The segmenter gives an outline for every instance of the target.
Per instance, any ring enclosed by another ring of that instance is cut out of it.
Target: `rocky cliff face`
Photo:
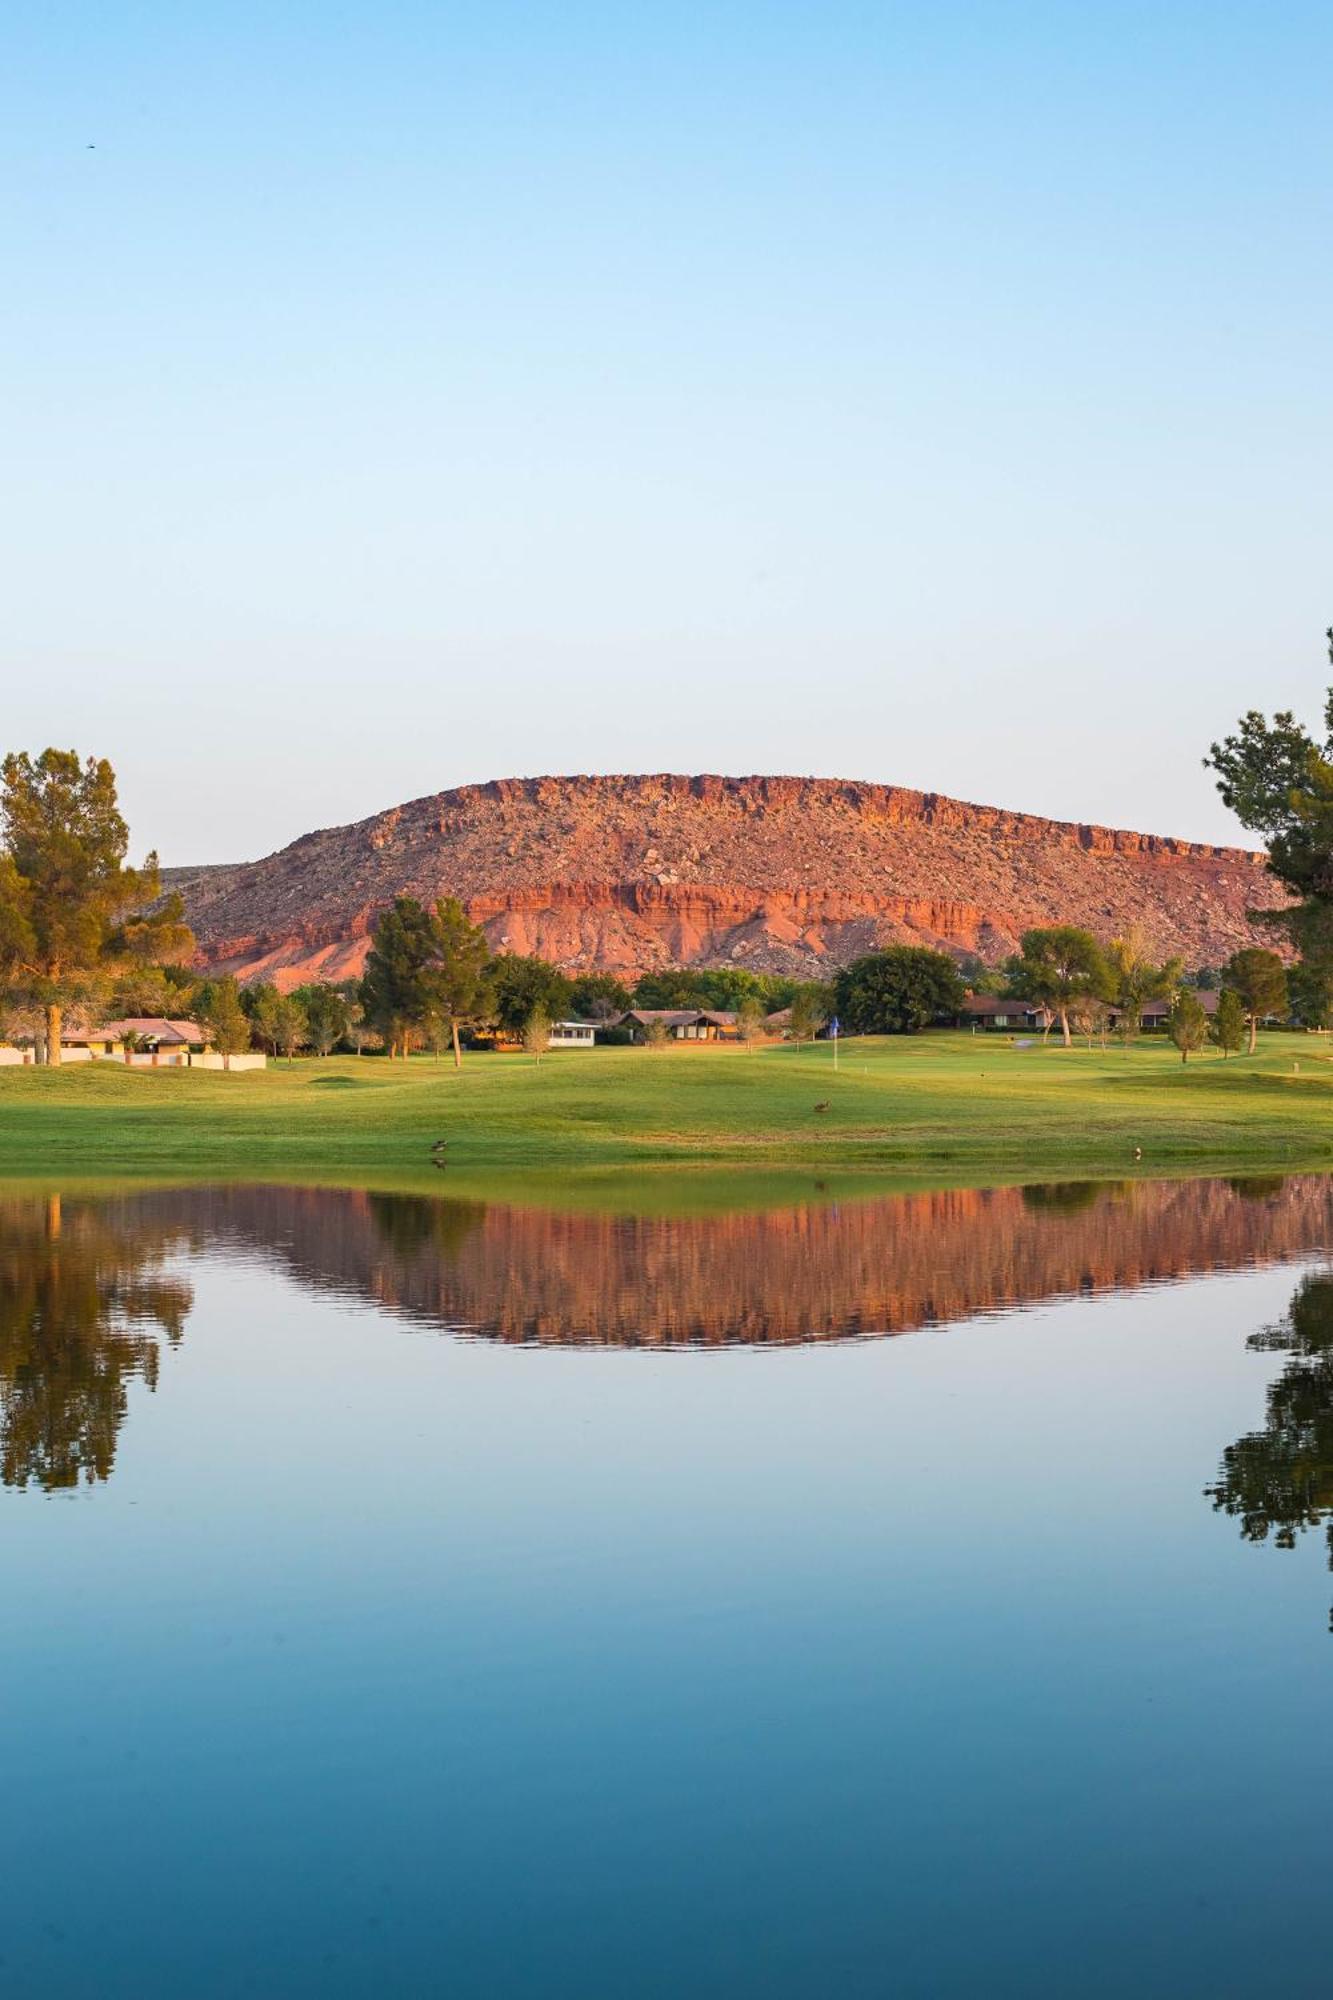
[[[1189,964],[1214,963],[1256,938],[1245,912],[1282,900],[1258,853],[1036,817],[893,787],[819,779],[658,775],[507,780],[430,795],[351,826],[315,832],[254,865],[165,871],[169,884],[182,890],[206,964],[289,986],[310,977],[340,978],[361,970],[375,914],[396,894],[458,895],[497,949],[538,953],[570,969],[644,970],[663,964],[734,964],[813,976],[887,942],[913,942],[1000,959],[1030,925],[1071,921],[1107,938],[1137,923],[1161,953],[1181,953]]]

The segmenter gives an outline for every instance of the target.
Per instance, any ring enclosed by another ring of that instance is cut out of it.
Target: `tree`
[[[1110,1017],[1110,1011],[1106,1001],[1090,995],[1074,1001],[1071,1005],[1069,1015],[1071,1030],[1082,1035],[1089,1050],[1096,1038],[1105,1049]]]
[[[1266,1541],[1271,1534],[1278,1549],[1291,1550],[1305,1531],[1323,1526],[1333,1570],[1333,1280],[1323,1273],[1309,1273],[1298,1283],[1286,1320],[1252,1335],[1247,1344],[1253,1351],[1288,1354],[1288,1365],[1268,1389],[1266,1428],[1243,1437],[1224,1451],[1220,1478],[1205,1491],[1217,1510],[1239,1520],[1243,1537],[1252,1542]]]
[[[1242,1048],[1245,1035],[1245,1018],[1243,1005],[1239,996],[1233,989],[1224,986],[1219,995],[1218,1004],[1209,1029],[1209,1038],[1216,1047],[1220,1049],[1225,1059]]]
[[[1151,1001],[1164,998],[1173,993],[1181,980],[1182,964],[1178,957],[1157,966],[1150,958],[1145,938],[1137,926],[1132,926],[1123,937],[1113,939],[1106,955],[1109,978],[1106,994],[1116,1011],[1118,1031],[1126,1046],[1138,1035],[1144,1008]]]
[[[571,982],[557,967],[539,957],[502,954],[491,961],[487,980],[496,1024],[509,1036],[522,1038],[528,1021],[535,1010],[544,1014],[548,1022],[566,1017],[570,1012],[572,991]]]
[[[241,1003],[251,1022],[254,1033],[276,1059],[279,1051],[282,1016],[282,997],[275,985],[262,981],[241,992]]]
[[[296,988],[291,997],[304,1009],[309,1044],[318,1057],[327,1057],[348,1032],[349,1025],[347,1001],[339,988],[324,982],[313,982]]]
[[[297,1046],[303,1043],[310,1029],[306,1013],[294,994],[279,996],[272,1018],[276,1046],[291,1064]]]
[[[760,1004],[753,998],[745,998],[737,1012],[737,1030],[740,1040],[751,1050],[765,1037],[765,1018]]]
[[[598,972],[581,975],[571,983],[569,1005],[574,1017],[604,1026],[618,1019],[632,1006],[629,990],[610,973]]]
[[[837,974],[834,984],[834,1003],[845,1028],[855,1033],[913,1033],[959,1010],[965,993],[954,962],[948,955],[922,947],[894,946],[858,959]]]
[[[413,1036],[421,1031],[437,999],[433,976],[439,958],[440,940],[434,920],[417,899],[400,895],[376,920],[361,986],[361,997],[366,1016],[384,1040],[391,1059],[399,1053],[407,1057]]]
[[[1333,963],[1327,960],[1314,962],[1303,960],[1288,970],[1288,1001],[1293,1021],[1307,1029],[1321,1031],[1333,1024]]]
[[[361,981],[357,979],[348,979],[339,983],[336,989],[345,1006],[347,1025],[344,1033],[352,1041],[356,1053],[359,1057],[363,1051],[367,1019],[361,996]]]
[[[489,961],[489,948],[483,929],[469,922],[457,898],[447,898],[437,903],[433,921],[436,953],[431,970],[431,992],[450,1025],[456,1069],[461,1067],[459,1027],[476,1022],[486,1005],[486,977]]]
[[[1065,1047],[1071,1046],[1069,1015],[1071,1006],[1082,999],[1107,997],[1112,980],[1107,962],[1095,938],[1088,932],[1069,925],[1029,930],[1022,935],[1020,956],[1010,964],[1016,991],[1022,997],[1052,1010],[1060,1024]]]
[[[206,981],[200,986],[196,1001],[197,1018],[211,1030],[215,1047],[223,1059],[224,1068],[229,1069],[231,1056],[251,1049],[252,1024],[242,1005],[236,980],[229,976]]]
[[[1208,1029],[1207,1017],[1197,996],[1187,988],[1182,988],[1175,996],[1168,1018],[1167,1029],[1169,1038],[1180,1052],[1183,1065],[1191,1054],[1198,1051],[1204,1044]]]
[[[790,1012],[790,1033],[795,1041],[813,1040],[828,1020],[828,988],[821,982],[808,982],[798,987],[792,998]]]
[[[194,976],[186,974],[185,983],[178,983],[164,967],[157,965],[144,965],[131,968],[116,979],[110,991],[109,1012],[113,1018],[136,1017],[172,1018],[192,1011]]]
[[[1249,1034],[1248,1053],[1255,1054],[1259,1020],[1270,1015],[1284,1016],[1287,1004],[1287,982],[1285,968],[1276,953],[1256,946],[1235,952],[1224,970],[1225,984],[1238,994],[1247,1019]]]
[[[193,949],[179,894],[162,898],[156,856],[150,853],[141,869],[125,866],[129,832],[118,810],[115,775],[109,762],[49,748],[36,759],[25,753],[6,756],[0,771],[0,964],[15,986],[44,1010],[47,1063],[60,1064],[62,1015],[65,1006],[127,966]]]
[[[540,1006],[535,1006],[522,1027],[522,1044],[525,1052],[533,1057],[534,1062],[538,1063],[549,1048],[551,1020]]]
[[[1237,732],[1212,745],[1203,763],[1216,772],[1218,793],[1244,826],[1266,837],[1269,870],[1296,898],[1293,907],[1254,913],[1263,921],[1286,932],[1306,958],[1324,957],[1333,947],[1333,687],[1324,704],[1324,743],[1317,744],[1289,711],[1278,711],[1271,721],[1254,709],[1241,718]],[[1333,659],[1333,631],[1326,635]]]
[[[668,1038],[668,1031],[665,1024],[660,1019],[652,1018],[643,1024],[642,1037],[644,1045],[653,1049],[660,1049],[666,1045]]]

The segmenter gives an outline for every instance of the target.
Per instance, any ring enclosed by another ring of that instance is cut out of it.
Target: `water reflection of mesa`
[[[1082,1184],[1040,1189],[957,1190],[799,1207],[775,1212],[672,1218],[611,1216],[341,1191],[243,1187],[170,1193],[137,1199],[162,1225],[172,1222],[260,1251],[309,1287],[362,1298],[407,1318],[507,1342],[652,1346],[791,1343],[896,1333],[1060,1296],[1136,1286],[1308,1252],[1333,1242],[1333,1182],[1311,1175],[1281,1181]]]

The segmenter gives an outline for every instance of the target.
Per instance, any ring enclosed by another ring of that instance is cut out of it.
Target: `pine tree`
[[[1168,1018],[1167,1027],[1168,1036],[1180,1052],[1182,1063],[1187,1063],[1190,1054],[1196,1052],[1203,1046],[1207,1033],[1207,1017],[1197,996],[1190,989],[1182,988],[1175,996]]]
[[[1232,988],[1224,987],[1219,995],[1217,1008],[1209,1029],[1209,1039],[1222,1052],[1224,1059],[1242,1048],[1245,1036],[1245,1017],[1243,1005],[1239,996]]]
[[[49,748],[35,759],[26,753],[7,755],[0,771],[0,965],[15,988],[44,1010],[47,1063],[60,1064],[62,1017],[66,1004],[90,996],[99,984],[133,964],[189,953],[193,948],[179,894],[161,898],[156,855],[150,854],[141,870],[125,866],[129,832],[118,810],[115,774],[109,762]]]

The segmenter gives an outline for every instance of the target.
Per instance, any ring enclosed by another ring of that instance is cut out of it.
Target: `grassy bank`
[[[1111,1173],[1333,1165],[1333,1057],[1318,1037],[1266,1036],[1255,1058],[1202,1056],[1184,1067],[1167,1043],[1146,1040],[1126,1054],[958,1034],[843,1042],[836,1073],[830,1047],[611,1049],[550,1055],[539,1066],[518,1057],[472,1056],[457,1075],[449,1064],[344,1058],[273,1065],[258,1074],[131,1070],[111,1064],[0,1070],[0,1172],[338,1176],[429,1172],[431,1142],[446,1136],[450,1164],[464,1169],[604,1167],[651,1161],[726,1161],[750,1170],[785,1161],[921,1173],[1049,1179],[1071,1172]]]

